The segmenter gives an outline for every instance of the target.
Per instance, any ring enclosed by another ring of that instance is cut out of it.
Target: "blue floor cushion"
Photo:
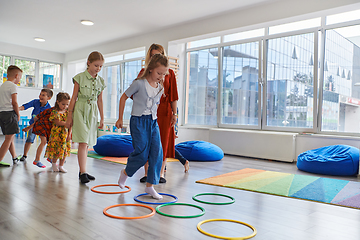
[[[97,143],[94,147],[94,151],[95,150],[97,154],[104,156],[117,157],[128,157],[133,150],[132,141],[131,135],[115,135],[109,134],[111,135],[104,135],[97,138]]]
[[[216,161],[221,160],[224,156],[222,149],[215,145],[211,143],[203,141],[187,141],[177,144],[175,147],[184,157],[190,161]]]
[[[349,175],[357,175],[359,168],[359,149],[351,146],[345,145],[332,145],[304,152],[299,155],[297,161],[297,165],[298,169],[308,172],[320,174],[344,176]]]

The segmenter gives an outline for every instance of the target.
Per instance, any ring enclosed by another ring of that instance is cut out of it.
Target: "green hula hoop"
[[[192,196],[193,200],[203,203],[207,204],[222,205],[231,204],[235,202],[235,199],[232,197],[224,194],[212,193],[202,193],[195,195],[193,197]],[[213,195],[226,197],[231,199],[233,201],[227,202],[219,202],[221,203],[213,202],[209,202],[200,200],[195,197],[201,196],[203,195]]]
[[[203,216],[205,213],[205,209],[199,206],[191,204],[185,203],[170,203],[166,204],[160,205],[156,207],[156,212],[160,214],[168,217],[181,218],[193,218]],[[184,216],[174,215],[166,214],[160,211],[159,209],[162,207],[166,206],[170,206],[171,205],[183,205],[188,206],[195,207],[203,211],[199,214],[195,215]]]

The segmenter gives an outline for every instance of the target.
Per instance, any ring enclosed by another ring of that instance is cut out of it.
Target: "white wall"
[[[1,42],[0,47],[0,54],[7,55],[21,56],[22,57],[36,59],[44,61],[46,61],[58,63],[63,63],[65,59],[65,54],[63,53],[54,52],[38,49],[15,45]]]

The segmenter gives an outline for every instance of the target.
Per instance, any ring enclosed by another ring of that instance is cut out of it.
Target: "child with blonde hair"
[[[163,154],[159,131],[159,127],[157,123],[157,106],[164,91],[163,86],[163,80],[168,71],[168,59],[164,56],[160,54],[155,54],[151,59],[141,77],[135,79],[128,89],[122,95],[119,102],[119,118],[115,125],[118,129],[123,127],[123,116],[126,99],[133,97],[133,103],[130,121],[130,131],[134,150],[130,155],[127,162],[126,168],[121,171],[118,183],[120,188],[124,188],[127,177],[132,177],[134,173],[148,161],[148,168],[145,192],[149,194],[156,199],[162,199],[162,196],[155,191],[153,185],[159,183]]]
[[[5,139],[0,148],[0,167],[9,167],[10,164],[2,161],[8,149],[12,157],[15,164],[18,159],[16,155],[15,147],[14,142],[14,135],[19,133],[19,129],[18,122],[20,119],[19,109],[17,99],[17,85],[20,81],[22,76],[22,70],[18,67],[14,65],[10,65],[7,70],[7,80],[0,87],[0,125],[2,132],[5,136]]]
[[[73,79],[74,87],[72,96],[69,107],[69,113],[66,125],[68,127],[73,126],[72,138],[73,142],[79,143],[78,148],[79,178],[82,183],[87,183],[91,180],[95,180],[95,177],[86,172],[86,167],[87,155],[89,146],[92,146],[96,144],[97,134],[97,128],[103,128],[104,120],[103,105],[102,94],[105,87],[105,81],[98,74],[101,70],[104,63],[104,57],[100,52],[94,51],[88,56],[87,63],[87,70],[74,76]],[[98,111],[100,115],[100,123],[98,127]]]

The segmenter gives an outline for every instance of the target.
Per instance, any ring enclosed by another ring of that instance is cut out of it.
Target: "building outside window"
[[[358,33],[360,25],[357,25],[349,27],[326,30],[325,56],[323,89],[322,110],[322,119],[321,130],[329,132],[337,132],[360,133],[360,122],[359,124],[360,115],[360,46],[359,48],[360,41],[351,37]]]
[[[266,98],[267,126],[280,127],[313,128],[313,119],[308,114],[312,115],[313,107],[313,103],[312,99],[307,97],[312,97],[314,76],[314,33],[313,33],[270,39],[268,40],[267,57],[267,87]]]
[[[258,93],[259,65],[259,46],[258,42],[247,43],[228,46],[223,48],[223,69],[222,94],[222,104],[221,123],[224,124],[247,125],[258,125],[258,115],[259,111],[258,106]]]
[[[280,25],[270,29],[275,35],[266,35],[258,37],[261,31],[256,31],[259,42],[250,40],[246,43],[241,39],[235,39],[244,35],[240,33],[189,42],[186,55],[186,64],[184,118],[184,123],[190,125],[214,125],[238,127],[250,126],[288,131],[297,131],[347,133],[360,133],[360,25],[353,24],[349,26],[333,18],[328,22],[337,24],[337,28],[321,24],[320,18],[312,19],[284,25],[288,27],[296,25],[299,30],[294,34],[286,33],[292,29],[283,31]],[[316,102],[318,106],[314,110],[314,91],[318,92]],[[221,86],[220,98],[218,100],[218,86]],[[241,41],[241,43],[229,45],[233,41]],[[360,18],[353,14],[352,21]],[[259,56],[259,51],[263,51],[264,55]],[[259,70],[259,65],[267,67]],[[260,82],[264,72],[265,79]],[[340,22],[345,27],[338,27]],[[259,120],[259,115],[266,118]],[[314,116],[314,112],[321,113]],[[316,79],[318,84],[313,85]],[[222,68],[219,72],[218,66]]]
[[[109,66],[105,66],[101,74],[98,74],[104,78],[106,84],[106,88],[103,92],[104,112],[104,117],[107,119],[117,119],[118,117],[119,101],[121,96],[125,90],[129,87],[132,82],[138,75],[141,69],[141,59],[133,60],[125,61]],[[128,100],[126,103],[124,113],[124,120],[129,120],[131,112],[132,105],[132,101]]]
[[[192,51],[187,53],[187,59],[188,63],[187,70],[188,77],[187,78],[186,93],[185,124],[204,125],[217,125],[218,78],[218,55],[217,57],[218,48],[207,49]]]
[[[122,74],[123,82],[123,92],[126,90],[137,77],[142,68],[141,61],[142,60],[135,60],[133,61],[129,61],[124,63],[123,66],[123,76]],[[132,103],[132,101],[126,101],[124,112],[124,119],[129,120],[131,115]],[[119,98],[119,100],[121,96],[120,94]]]

